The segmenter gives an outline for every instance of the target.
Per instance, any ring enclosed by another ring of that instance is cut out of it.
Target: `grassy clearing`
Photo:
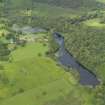
[[[59,98],[59,97],[67,95],[70,90],[71,92],[73,87],[71,87],[70,82],[68,85],[68,82],[67,82],[63,79],[59,80],[58,80],[54,82],[44,86],[30,90],[22,94],[16,96],[7,100],[5,100],[5,102],[0,105],[43,105],[45,102],[53,100]]]
[[[95,0],[102,3],[105,3],[105,0]]]
[[[6,78],[7,77],[9,81],[10,82],[6,85],[3,85],[0,91],[0,97],[4,98],[3,105],[32,105],[34,104],[43,105],[44,102],[51,100],[56,99],[60,96],[65,96],[68,92],[69,94],[70,88],[72,88],[74,83],[75,84],[77,83],[70,73],[65,72],[62,68],[56,65],[56,62],[55,62],[51,59],[45,56],[45,53],[48,49],[48,44],[47,46],[43,46],[43,43],[35,42],[37,43],[28,43],[25,47],[21,47],[17,48],[14,52],[11,53],[12,61],[12,62],[4,64],[5,68],[4,70]],[[21,90],[22,90],[22,92],[18,91]],[[41,56],[38,55],[41,54]],[[5,98],[8,97],[8,99]]]
[[[26,9],[22,9],[18,12],[20,13],[18,15],[17,12],[16,13],[17,15],[23,16],[27,15],[25,16],[29,15],[30,17],[30,15],[44,17],[53,18],[57,17],[55,18],[62,16],[63,17],[67,16],[65,17],[71,17],[72,18],[77,16],[78,14],[79,16],[79,13],[72,9],[59,7],[57,6],[52,6],[47,4],[39,3],[34,3],[34,9],[32,10],[27,11]],[[17,9],[12,10],[14,11]]]
[[[100,21],[100,19],[90,19],[92,20],[88,20],[84,22],[83,23],[88,26],[101,28],[105,28],[105,24],[101,24]]]
[[[69,9],[60,7],[47,5],[48,4],[35,3],[36,5],[35,6],[36,8],[34,10],[34,14],[39,16],[40,15],[41,16],[54,17],[64,16],[73,18],[74,17],[76,16],[75,12],[71,9],[72,10]]]
[[[28,43],[25,47],[21,47],[16,50],[17,51],[12,52],[11,56],[14,61],[22,61],[20,60],[25,59],[32,58],[38,56],[39,53],[41,55],[39,56],[44,56],[46,51],[48,51],[48,45],[46,46],[43,45],[43,43],[38,43],[40,42],[36,43]]]
[[[6,74],[11,82],[16,81],[14,84],[16,89],[17,89],[21,88],[25,90],[36,87],[47,84],[48,83],[50,83],[59,79],[62,78],[67,75],[64,71],[63,73],[63,69],[60,69],[62,68],[56,66],[55,61],[54,63],[51,59],[39,58],[28,59],[30,58],[26,59],[23,59],[25,60],[21,61],[7,65],[6,67],[7,69]]]

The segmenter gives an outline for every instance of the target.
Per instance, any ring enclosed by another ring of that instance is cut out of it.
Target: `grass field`
[[[26,59],[36,57],[38,57],[38,54],[41,54],[41,56],[44,56],[46,51],[48,51],[48,45],[44,46],[43,43],[38,42],[36,43],[30,43],[25,46],[26,47],[21,47],[16,50],[17,51],[12,52],[11,56],[12,54],[12,59],[15,61],[19,61],[23,59],[23,60]]]
[[[34,104],[43,105],[44,102],[55,99],[58,97],[63,96],[70,92],[70,91],[73,86],[73,84],[76,84],[76,82],[74,78],[73,78],[71,74],[65,72],[62,68],[57,66],[55,62],[49,58],[45,56],[45,52],[48,51],[48,44],[47,46],[43,46],[43,44],[38,42],[34,43],[30,43],[25,46],[26,47],[22,47],[16,48],[18,49],[11,53],[12,61],[11,63],[6,63],[4,64],[5,68],[5,75],[9,80],[9,84],[7,85],[3,85],[1,89],[0,90],[0,97],[4,98],[3,105],[32,105]],[[20,90],[24,91],[21,93],[18,91]],[[8,97],[7,101],[6,98],[6,97]],[[14,96],[13,98],[11,97]],[[40,53],[40,57],[39,55]]]
[[[89,20],[88,20],[84,22],[83,23],[88,26],[100,28],[105,28],[105,24],[102,24],[100,23],[100,19],[91,19]]]
[[[35,3],[35,7],[36,7],[34,10],[34,15],[40,15],[41,16],[54,17],[52,18],[57,17],[61,17],[59,16],[66,17],[64,16],[68,17],[72,17],[71,18],[75,17],[78,13],[75,11],[71,9],[71,11],[69,8],[65,8],[54,6],[46,5],[48,4]],[[42,13],[42,11],[43,11],[43,12]],[[76,13],[75,14],[75,12],[76,12]]]
[[[105,0],[95,0],[102,3],[105,3]]]
[[[31,10],[28,11],[24,8],[22,8],[20,9],[14,6],[13,8],[15,8],[11,11],[14,11],[12,12],[16,14],[14,15],[17,15],[24,16],[33,14],[33,16],[38,16],[47,18],[45,17],[50,18],[64,17],[68,17],[72,18],[78,16],[76,15],[80,15],[78,14],[83,12],[81,11],[79,11],[79,13],[76,11],[72,9],[59,7],[57,6],[53,6],[46,4],[38,3],[34,3],[34,8],[31,12]],[[15,2],[17,1],[18,2],[17,0]]]
[[[64,96],[68,94],[68,92],[72,91],[72,87],[70,85],[70,83],[69,83],[63,79],[59,79],[61,80],[58,80],[54,82],[48,84],[44,86],[42,86],[38,88],[32,89],[26,92],[16,96],[7,100],[5,100],[5,102],[0,105],[35,105],[39,104],[37,105],[42,105],[48,101],[50,101],[58,98],[62,96]]]

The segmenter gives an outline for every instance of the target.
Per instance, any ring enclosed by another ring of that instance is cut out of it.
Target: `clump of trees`
[[[8,47],[8,44],[7,44],[0,42],[0,60],[4,60],[2,61],[7,60],[9,60],[10,51]]]

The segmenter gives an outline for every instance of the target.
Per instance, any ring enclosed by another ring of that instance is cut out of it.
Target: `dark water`
[[[58,50],[59,55],[58,59],[61,64],[67,67],[71,67],[75,69],[79,72],[80,76],[80,82],[82,85],[86,85],[93,86],[94,87],[100,83],[95,74],[91,72],[89,71],[91,70],[89,70],[77,61],[65,48],[64,43],[64,37],[58,33],[54,33],[53,35],[55,40],[59,45],[59,52]]]

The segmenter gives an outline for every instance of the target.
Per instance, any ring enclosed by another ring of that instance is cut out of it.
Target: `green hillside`
[[[96,0],[98,1],[94,0],[77,0],[79,1],[75,0],[29,0],[31,1],[23,0],[20,0],[13,2],[19,4],[24,3],[29,4],[33,2],[33,3],[37,2],[42,3],[47,3],[47,4],[59,6],[67,8],[74,8],[72,9],[85,8],[83,7],[88,8],[95,9],[99,7],[100,8],[104,7],[103,0]]]
[[[99,4],[94,0],[84,0],[86,1],[82,0],[78,0],[80,1],[74,0],[42,0],[44,1],[40,0],[36,0],[34,1],[41,2],[51,4],[60,6],[65,7],[74,8],[75,9],[83,7],[93,7],[93,8]]]

